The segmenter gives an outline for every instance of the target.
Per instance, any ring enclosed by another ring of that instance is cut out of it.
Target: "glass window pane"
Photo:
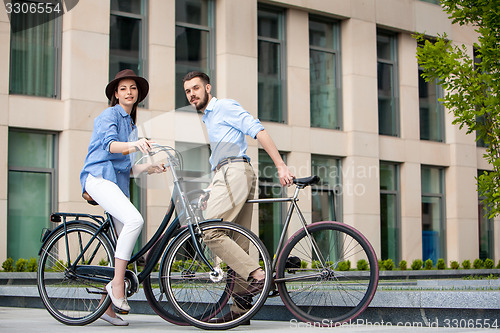
[[[111,11],[120,11],[135,14],[142,14],[142,0],[111,0]]]
[[[334,129],[339,129],[338,118],[338,112],[337,108],[338,102],[338,91],[336,85],[336,54],[312,50],[310,52],[310,93],[311,127],[316,127]]]
[[[395,194],[382,194],[380,199],[381,233],[381,252],[383,260],[390,258],[394,261],[398,261],[398,245],[399,233],[398,224],[397,195]]]
[[[56,90],[56,81],[58,49],[56,34],[56,24],[60,21],[49,14],[25,15],[13,15],[11,17],[10,74],[10,93],[47,97],[56,97],[58,92]],[[47,22],[42,24],[39,22]]]
[[[110,24],[110,72],[109,70],[110,81],[121,70],[129,68],[139,75],[141,75],[140,60],[141,33],[141,20],[133,18],[111,15]]]
[[[341,219],[336,209],[336,189],[340,186],[341,178],[340,161],[336,158],[326,156],[312,155],[311,158],[311,168],[312,174],[320,177],[321,181],[316,185],[312,186],[312,221],[340,221]]]
[[[419,98],[420,120],[420,140],[428,140],[441,142],[444,141],[443,124],[444,111],[438,100],[441,96],[441,89],[434,81],[426,82],[421,76],[423,70],[419,70]]]
[[[270,38],[279,39],[281,38],[280,15],[280,13],[267,10],[262,10],[262,9],[258,11],[258,35],[262,37],[266,37]]]
[[[393,164],[381,163],[380,166],[380,189],[383,190],[388,190],[395,191],[397,190],[396,181],[397,177],[396,170],[397,166]]]
[[[182,79],[188,72],[196,70],[206,73],[210,76],[209,63],[209,49],[210,45],[209,40],[209,33],[206,31],[178,26],[176,28],[176,82],[178,82],[180,88],[182,85]],[[179,88],[180,89],[176,89],[176,107],[179,108],[189,104],[183,90]]]
[[[54,135],[50,134],[45,134],[25,132],[10,131],[9,134],[8,161],[9,167],[26,167],[49,168],[54,168],[54,158],[53,154],[54,150]]]
[[[377,37],[377,57],[380,59],[390,60],[394,60],[393,43],[392,44],[393,38],[394,37],[388,35],[378,34]]]
[[[176,22],[181,22],[199,25],[205,26],[209,26],[209,2],[205,0],[176,0],[175,2],[176,6],[175,10]]]
[[[309,42],[311,46],[314,46],[331,49],[336,49],[336,40],[335,27],[333,23],[329,23],[325,22],[317,21],[313,19],[310,19],[309,26]]]
[[[258,116],[260,120],[265,121],[283,122],[282,111],[282,83],[280,79],[280,46],[279,44],[262,41],[258,41],[258,68],[259,72],[258,81]]]
[[[438,197],[430,197],[422,196],[422,237],[423,259],[424,261],[430,258],[436,264],[438,258],[442,258],[443,256],[440,245],[442,217],[442,199]]]
[[[427,194],[441,194],[443,191],[441,178],[442,176],[442,169],[429,167],[422,167],[421,172],[422,193]]]
[[[7,256],[12,257],[15,261],[20,258],[28,259],[37,257],[40,246],[40,239],[42,228],[49,228],[49,216],[51,212],[51,175],[47,173],[37,173],[9,171],[8,182],[8,208],[7,241]]]

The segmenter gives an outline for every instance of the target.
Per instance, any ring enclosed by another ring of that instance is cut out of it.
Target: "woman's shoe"
[[[114,318],[104,313],[101,317],[101,319],[115,326],[128,326],[129,324],[129,323],[118,316],[114,317]]]
[[[130,306],[129,306],[126,298],[119,298],[119,299],[114,297],[112,291],[112,286],[110,281],[106,286],[106,290],[112,301],[113,305],[119,314],[128,314],[130,310]]]

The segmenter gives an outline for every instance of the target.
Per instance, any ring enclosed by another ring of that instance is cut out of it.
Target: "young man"
[[[215,174],[210,186],[211,191],[205,211],[205,219],[221,218],[226,221],[232,221],[250,229],[251,225],[252,205],[245,205],[246,200],[254,197],[256,182],[256,176],[250,163],[250,158],[246,155],[247,145],[245,135],[250,136],[258,141],[269,155],[277,168],[281,185],[288,186],[292,184],[294,177],[282,159],[273,141],[258,119],[254,119],[238,102],[228,99],[217,99],[211,95],[210,78],[203,72],[190,72],[183,78],[184,90],[189,103],[195,107],[197,111],[203,113],[202,119],[206,126],[211,148],[210,164]],[[251,281],[247,285],[237,284],[232,294],[239,294],[246,289],[250,294],[257,292],[262,288],[265,274],[255,258],[251,258],[242,248],[243,244],[237,244],[225,235],[215,234],[205,234],[205,241],[212,251],[225,260],[228,265],[245,280]],[[231,312],[218,320],[223,321],[234,320],[246,312],[236,301],[231,308]]]

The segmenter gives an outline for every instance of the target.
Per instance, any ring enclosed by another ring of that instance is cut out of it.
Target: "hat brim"
[[[138,101],[139,102],[143,101],[146,97],[148,95],[149,89],[149,84],[147,80],[139,76],[136,76],[132,75],[130,76],[125,76],[117,78],[108,83],[107,87],[106,85],[105,93],[108,99],[111,100],[112,96],[113,96],[117,86],[120,81],[126,79],[131,79],[135,81],[138,88],[140,92],[140,97]]]

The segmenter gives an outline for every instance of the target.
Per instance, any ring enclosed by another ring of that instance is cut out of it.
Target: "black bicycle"
[[[269,255],[263,243],[250,231],[238,225],[218,220],[203,220],[200,211],[199,191],[186,193],[183,182],[177,175],[176,168],[182,168],[182,158],[172,147],[155,145],[149,156],[163,153],[166,167],[170,169],[174,187],[169,206],[162,222],[153,236],[131,259],[129,263],[134,264],[147,253],[143,271],[127,270],[125,278],[127,298],[138,292],[141,282],[148,302],[155,312],[167,321],[180,325],[192,324],[203,329],[229,329],[252,317],[264,304],[271,285],[271,269]],[[46,230],[43,235],[37,274],[38,291],[45,306],[54,318],[67,325],[86,325],[101,317],[111,303],[104,286],[114,277],[114,253],[116,242],[116,234],[111,217],[107,212],[104,216],[74,213],[55,213],[50,216],[52,222],[60,224],[52,230]],[[231,295],[236,283],[242,283],[242,278],[226,264],[220,252],[216,255],[204,242],[204,236],[209,231],[227,235],[234,241],[245,246],[245,250],[255,258],[266,272],[266,281],[261,293],[247,297]],[[234,302],[243,302],[248,312],[236,320],[220,323],[213,319],[227,314]],[[193,303],[189,297],[189,291],[198,291],[201,285],[206,295]],[[151,278],[152,271],[159,266],[158,280]],[[178,308],[189,303],[189,315]],[[174,306],[166,299],[165,294],[176,301]],[[182,292],[184,298],[172,297]]]

